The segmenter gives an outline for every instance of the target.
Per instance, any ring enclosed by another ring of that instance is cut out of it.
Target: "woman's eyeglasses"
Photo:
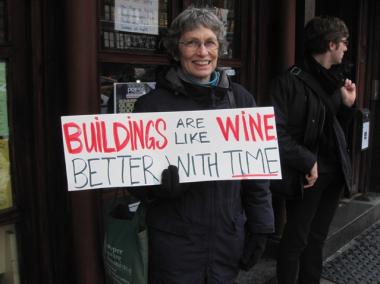
[[[179,44],[181,44],[187,49],[194,51],[201,47],[203,45],[209,51],[213,51],[218,49],[219,45],[218,41],[211,39],[204,41],[203,41],[196,39],[190,39],[192,40],[184,41],[179,41]]]

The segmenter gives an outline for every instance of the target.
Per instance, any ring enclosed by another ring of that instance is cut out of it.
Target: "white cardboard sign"
[[[69,191],[89,189],[161,184],[161,172],[171,164],[178,167],[181,182],[190,182],[216,180],[255,179],[281,179],[281,171],[273,107],[258,107],[256,108],[226,109],[202,111],[109,114],[97,115],[65,116],[61,118],[68,187]]]

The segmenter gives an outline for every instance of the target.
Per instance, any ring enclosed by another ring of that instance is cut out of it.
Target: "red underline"
[[[236,178],[252,177],[263,177],[278,176],[278,173],[274,173],[270,174],[249,174],[235,175],[231,177]]]

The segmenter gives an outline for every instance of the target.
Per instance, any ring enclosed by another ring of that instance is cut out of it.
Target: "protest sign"
[[[160,184],[162,171],[170,164],[178,167],[181,182],[190,182],[214,180],[255,179],[281,179],[281,172],[274,113],[272,106],[259,108],[226,109],[202,111],[109,114],[97,115],[67,116],[62,117],[62,128],[67,177],[69,190],[77,190],[131,186],[138,186]]]

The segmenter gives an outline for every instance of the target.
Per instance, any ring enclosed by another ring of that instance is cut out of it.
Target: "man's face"
[[[345,53],[348,49],[348,42],[347,38],[343,38],[336,43],[332,43],[331,54],[332,64],[340,64],[342,61],[343,57]]]

